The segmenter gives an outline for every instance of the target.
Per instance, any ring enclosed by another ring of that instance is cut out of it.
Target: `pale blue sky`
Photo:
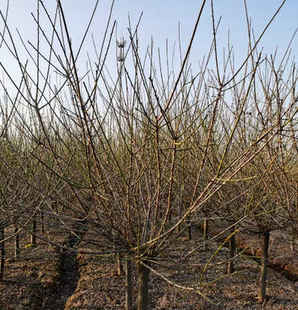
[[[118,35],[127,37],[128,13],[134,26],[143,11],[143,16],[140,28],[140,44],[145,49],[153,36],[156,47],[164,48],[166,40],[169,40],[170,47],[174,47],[178,37],[178,23],[181,23],[182,39],[185,46],[191,35],[192,30],[201,2],[197,0],[165,0],[161,1],[153,0],[116,0],[113,16],[118,22]],[[214,0],[216,18],[222,16],[221,26],[218,37],[220,50],[227,45],[228,31],[234,48],[235,55],[239,61],[244,56],[247,49],[247,34],[243,1],[239,0]],[[291,37],[298,25],[298,0],[288,0],[277,18],[259,46],[264,47],[265,52],[271,54],[278,47],[281,52],[286,48]],[[19,29],[25,41],[35,41],[35,28],[30,13],[35,12],[36,0],[11,0],[8,21],[11,30],[15,36],[15,28]],[[62,1],[70,27],[74,46],[78,41],[87,22],[95,2],[94,0],[77,1],[73,0]],[[206,54],[212,38],[212,30],[210,20],[210,11],[209,0],[199,27],[198,35],[195,41],[191,55],[191,61],[194,65],[199,63]],[[255,31],[258,35],[282,0],[247,0],[248,8]],[[91,32],[99,43],[101,39],[111,0],[101,0],[99,6],[93,27]],[[14,71],[12,61],[2,46],[0,50],[0,61]],[[297,55],[297,37],[293,43],[293,57]],[[57,1],[49,0],[43,2],[53,8]],[[0,8],[3,12],[7,1],[1,0]],[[0,22],[0,32],[3,28],[4,23]],[[86,51],[92,47],[86,46]],[[82,53],[82,60],[86,56]]]

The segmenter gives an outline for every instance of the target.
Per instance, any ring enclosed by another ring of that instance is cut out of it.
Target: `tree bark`
[[[40,216],[41,218],[41,233],[44,234],[45,232],[45,228],[44,217],[44,213],[42,208]]]
[[[208,220],[209,219],[205,218],[203,220],[202,231],[203,229],[203,248],[205,251],[207,247],[206,243],[208,236]]]
[[[137,310],[145,310],[149,309],[149,291],[148,293],[149,276],[150,270],[140,263],[139,262],[137,266],[138,278],[138,286],[137,305]]]
[[[259,283],[259,287],[258,298],[260,302],[264,302],[266,298],[266,291],[267,277],[268,257],[268,253],[270,236],[270,232],[268,231],[264,232],[263,233],[263,241],[262,252],[261,267]]]
[[[126,281],[126,287],[125,306],[125,310],[131,310],[133,309],[132,296],[132,264],[130,259],[128,257],[125,262]]]
[[[192,224],[191,220],[188,220],[187,222],[188,236],[188,240],[192,240]]]
[[[298,232],[297,227],[296,229],[293,225],[292,227],[291,238],[290,245],[292,253],[293,252],[295,252],[295,243],[297,238]]]
[[[115,255],[116,263],[116,271],[118,276],[121,276],[123,272],[123,268],[122,266],[120,253],[116,253]]]
[[[18,227],[19,226],[15,225],[15,248],[14,255],[16,260],[19,256],[20,251],[19,236],[18,231]]]
[[[36,239],[37,225],[36,216],[33,216],[32,223],[32,227],[31,242],[30,242],[33,247],[36,246]]]
[[[0,267],[0,280],[3,280],[4,275],[5,263],[5,242],[3,241],[5,237],[4,232],[4,228],[2,227],[0,227],[0,248],[1,252]]]
[[[235,238],[235,234],[233,234],[230,239],[229,242],[229,260],[227,264],[227,271],[226,269],[227,274],[229,274],[233,273],[235,269],[234,268],[234,263],[233,259],[235,255],[236,251],[236,245]]]
[[[117,253],[116,237],[116,233],[113,229],[112,232],[114,245],[115,255],[114,253],[115,264],[116,274],[119,276],[121,276],[123,272],[123,270],[121,262],[121,258],[120,253]]]

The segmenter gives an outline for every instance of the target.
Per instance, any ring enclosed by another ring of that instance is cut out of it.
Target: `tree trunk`
[[[123,269],[121,261],[121,257],[120,253],[116,253],[115,255],[116,263],[116,271],[118,276],[121,276],[123,272]]]
[[[145,310],[149,309],[149,295],[148,291],[149,277],[150,270],[144,266],[140,263],[139,262],[137,266],[138,278],[138,286],[137,305],[137,310]]]
[[[260,302],[264,302],[266,298],[267,271],[268,261],[268,252],[269,246],[270,232],[268,231],[264,232],[263,233],[263,237],[262,256],[261,269],[260,273],[259,286],[258,298]]]
[[[206,250],[207,246],[206,247],[206,243],[208,236],[208,220],[209,219],[205,218],[203,220],[202,231],[203,229],[203,249]]]
[[[20,250],[19,240],[18,227],[19,226],[15,225],[15,246],[14,255],[16,260],[19,256]]]
[[[2,227],[0,227],[0,248],[1,252],[0,267],[0,280],[3,280],[4,275],[5,263],[5,244],[4,239],[5,237],[4,232],[4,228]]]
[[[125,310],[131,310],[133,309],[132,296],[132,264],[130,259],[128,257],[125,262],[126,281],[126,287],[125,306]]]
[[[296,229],[293,225],[292,227],[290,246],[292,252],[295,252],[295,245],[297,237],[298,232],[297,227]]]
[[[114,256],[115,264],[116,274],[119,276],[121,276],[123,272],[123,270],[121,262],[121,258],[120,253],[117,253],[116,237],[116,233],[113,229],[112,231],[114,246],[115,253]]]
[[[36,239],[37,225],[36,216],[33,216],[32,223],[32,227],[31,242],[30,242],[33,247],[36,246]]]
[[[235,238],[235,234],[233,234],[230,239],[229,242],[229,260],[227,264],[227,271],[226,269],[227,274],[230,274],[234,272],[234,263],[233,259],[235,255],[236,251],[236,245]],[[232,231],[231,233],[233,233]]]
[[[191,220],[188,220],[187,223],[188,236],[188,240],[192,240],[192,224]]]
[[[44,213],[42,208],[40,216],[41,218],[41,233],[44,234],[45,234],[45,228],[44,217]]]

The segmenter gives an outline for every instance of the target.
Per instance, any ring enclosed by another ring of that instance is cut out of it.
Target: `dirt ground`
[[[202,278],[202,272],[210,258],[218,248],[218,244],[214,242],[209,243],[205,251],[202,246],[202,241],[200,232],[195,232],[193,240],[189,241],[184,238],[178,242],[175,246],[167,252],[167,256],[151,266],[172,281],[181,285],[193,287],[201,281],[210,284],[199,289],[212,301],[208,302],[197,293],[179,289],[174,287],[155,274],[151,273],[150,286],[151,305],[150,309],[248,309],[298,309],[298,282],[288,280],[279,272],[269,268],[267,293],[268,297],[264,304],[259,304],[257,300],[257,282],[259,274],[259,266],[253,259],[246,255],[239,255],[235,260],[235,273],[229,276],[225,274],[226,265],[224,263],[228,256],[228,249],[223,247],[210,263],[209,267]],[[80,270],[81,276],[75,292],[67,303],[67,309],[124,309],[125,294],[124,290],[126,277],[117,275],[115,266],[109,259],[82,256],[80,258],[82,266]],[[183,265],[178,268],[175,262],[181,253],[186,254],[186,242],[187,248],[191,247],[196,250]],[[278,237],[274,236],[274,242],[279,243]]]
[[[151,272],[149,291],[151,299],[150,309],[179,309],[183,310],[198,309],[289,309],[298,310],[298,282],[286,278],[282,273],[269,268],[267,293],[268,297],[264,305],[257,302],[257,282],[259,270],[259,265],[249,255],[239,254],[235,260],[236,271],[231,275],[225,275],[225,262],[228,256],[228,249],[223,247],[211,261],[210,258],[218,248],[218,242],[209,242],[204,250],[201,235],[199,231],[194,231],[193,240],[187,240],[184,236],[180,239],[167,251],[166,255],[153,263],[151,267],[171,281],[186,287],[196,287],[211,301],[209,302],[194,291],[182,290],[174,287],[159,276]],[[18,261],[8,260],[4,280],[0,285],[0,310],[66,309],[71,310],[86,309],[124,309],[125,295],[125,276],[117,274],[113,256],[105,256],[83,255],[73,256],[69,253],[63,253],[58,249],[41,242],[34,248],[24,248]],[[292,266],[297,264],[298,252],[290,253],[286,237],[276,232],[272,238],[270,250],[271,260],[275,262],[284,262],[284,266]],[[186,259],[184,264],[177,265],[177,261],[187,254],[188,249],[194,249],[193,254]],[[80,243],[80,249],[84,249],[87,245],[88,239]],[[258,240],[246,240],[257,246]],[[207,262],[209,267],[203,272]],[[136,286],[133,293],[136,294]]]

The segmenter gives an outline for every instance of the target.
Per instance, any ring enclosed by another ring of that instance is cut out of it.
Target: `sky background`
[[[197,0],[162,0],[116,0],[112,19],[117,21],[117,36],[128,39],[128,15],[134,27],[143,11],[143,16],[139,30],[140,46],[145,50],[153,37],[155,46],[161,48],[161,53],[165,56],[165,48],[167,39],[171,51],[175,51],[177,56],[178,24],[180,24],[182,45],[185,52],[201,3]],[[218,48],[220,52],[226,47],[229,37],[234,49],[236,62],[240,63],[245,57],[247,49],[247,31],[243,1],[239,0],[214,0],[216,19],[221,18],[221,23],[218,35]],[[277,47],[280,54],[286,49],[293,34],[298,26],[298,0],[288,0],[278,16],[259,45],[264,49],[264,53],[272,54]],[[36,42],[36,28],[31,13],[36,14],[36,0],[10,0],[10,5],[8,17],[8,24],[13,35],[23,61],[28,58],[20,44],[16,31],[18,28],[24,41]],[[77,48],[95,3],[94,0],[66,0],[62,1],[73,42],[73,46]],[[199,25],[199,29],[193,47],[190,59],[194,67],[199,64],[207,53],[212,39],[212,29],[211,25],[210,0],[206,6]],[[278,0],[247,0],[249,13],[255,33],[259,34],[282,1]],[[91,30],[80,60],[82,63],[87,61],[87,52],[92,55],[93,48],[91,38],[91,33],[99,47],[102,39],[111,1],[101,0]],[[2,43],[0,50],[0,61],[13,75],[18,76],[17,62],[9,54]],[[50,13],[54,12],[56,1],[52,0],[43,1],[48,8]],[[297,53],[297,37],[292,44],[293,51],[292,55],[295,60]],[[40,20],[46,30],[50,28],[43,13]],[[0,0],[0,10],[5,14],[6,1]],[[3,32],[3,22],[0,20],[0,31]],[[112,68],[115,56],[109,60]],[[112,54],[115,53],[116,43],[112,47]],[[0,76],[4,75],[0,67]]]

